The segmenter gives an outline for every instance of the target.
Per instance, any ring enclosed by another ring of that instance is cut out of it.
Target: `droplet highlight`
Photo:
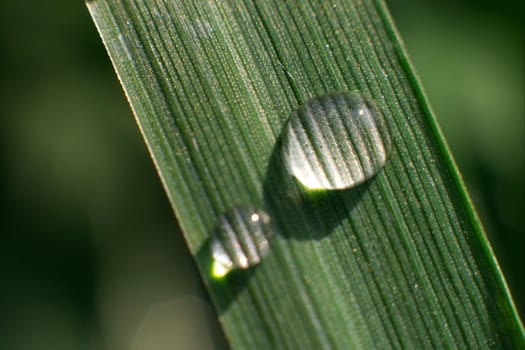
[[[211,273],[214,278],[222,278],[234,269],[245,269],[258,264],[269,253],[272,234],[270,222],[270,216],[262,210],[248,207],[237,207],[230,210],[220,217],[211,238],[210,245],[213,260]]]
[[[287,171],[308,189],[326,190],[345,189],[353,187],[364,182],[379,172],[385,164],[391,147],[391,137],[386,118],[373,101],[355,92],[342,92],[327,95],[314,99],[302,105],[292,113],[283,133],[282,157]]]

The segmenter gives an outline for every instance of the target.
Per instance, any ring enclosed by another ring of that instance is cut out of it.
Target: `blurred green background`
[[[215,315],[206,300],[206,296],[125,99],[94,26],[82,1],[29,2],[5,0],[0,3],[0,188],[1,198],[0,248],[0,349],[128,349],[133,343],[136,349],[167,349],[166,344],[179,344],[178,349],[207,349],[224,347],[220,333],[214,325]],[[522,314],[524,310],[525,285],[524,160],[524,96],[523,3],[515,1],[427,1],[401,0],[388,3],[480,214]]]

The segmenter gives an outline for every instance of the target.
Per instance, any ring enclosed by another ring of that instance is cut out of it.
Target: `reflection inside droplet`
[[[349,188],[362,183],[373,176],[385,165],[391,145],[391,139],[388,126],[385,118],[374,102],[354,92],[345,92],[321,96],[302,105],[292,113],[283,134],[283,142],[282,155],[287,171],[306,187],[310,189],[323,189],[328,190]]]
[[[246,269],[259,263],[268,253],[270,248],[269,244],[272,234],[270,226],[270,218],[268,214],[261,210],[248,207],[237,207],[230,210],[221,216],[211,238],[210,246],[213,260],[211,270],[211,276],[217,279],[224,277],[233,269]]]

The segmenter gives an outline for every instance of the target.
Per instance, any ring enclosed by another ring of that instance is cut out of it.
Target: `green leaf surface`
[[[217,310],[232,349],[525,348],[524,332],[499,268],[390,18],[383,1],[242,1],[92,0],[87,4],[121,81],[184,234]],[[376,101],[391,126],[392,151],[384,168],[374,177],[360,186],[345,190],[308,192],[286,173],[281,156],[281,135],[292,112],[309,100],[340,91],[356,91]],[[210,237],[220,215],[239,205],[255,206],[269,212],[275,232],[270,252],[258,266],[233,272],[220,281],[211,277]]]

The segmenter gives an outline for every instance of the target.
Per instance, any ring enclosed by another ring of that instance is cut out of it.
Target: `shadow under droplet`
[[[265,209],[270,215],[275,226],[281,228],[275,231],[287,239],[310,240],[319,240],[329,235],[341,221],[348,218],[348,214],[359,201],[369,186],[370,181],[348,189],[338,190],[308,190],[286,171],[281,154],[283,139],[279,138],[273,150],[267,170],[263,187],[263,192]]]
[[[213,303],[214,303],[219,315],[226,311],[230,305],[246,287],[249,280],[257,267],[257,265],[251,267],[247,269],[235,269],[231,271],[223,277],[219,278],[215,278],[212,274],[212,268],[213,260],[210,245],[210,240],[208,239],[198,250],[195,257],[205,275],[203,279]]]

